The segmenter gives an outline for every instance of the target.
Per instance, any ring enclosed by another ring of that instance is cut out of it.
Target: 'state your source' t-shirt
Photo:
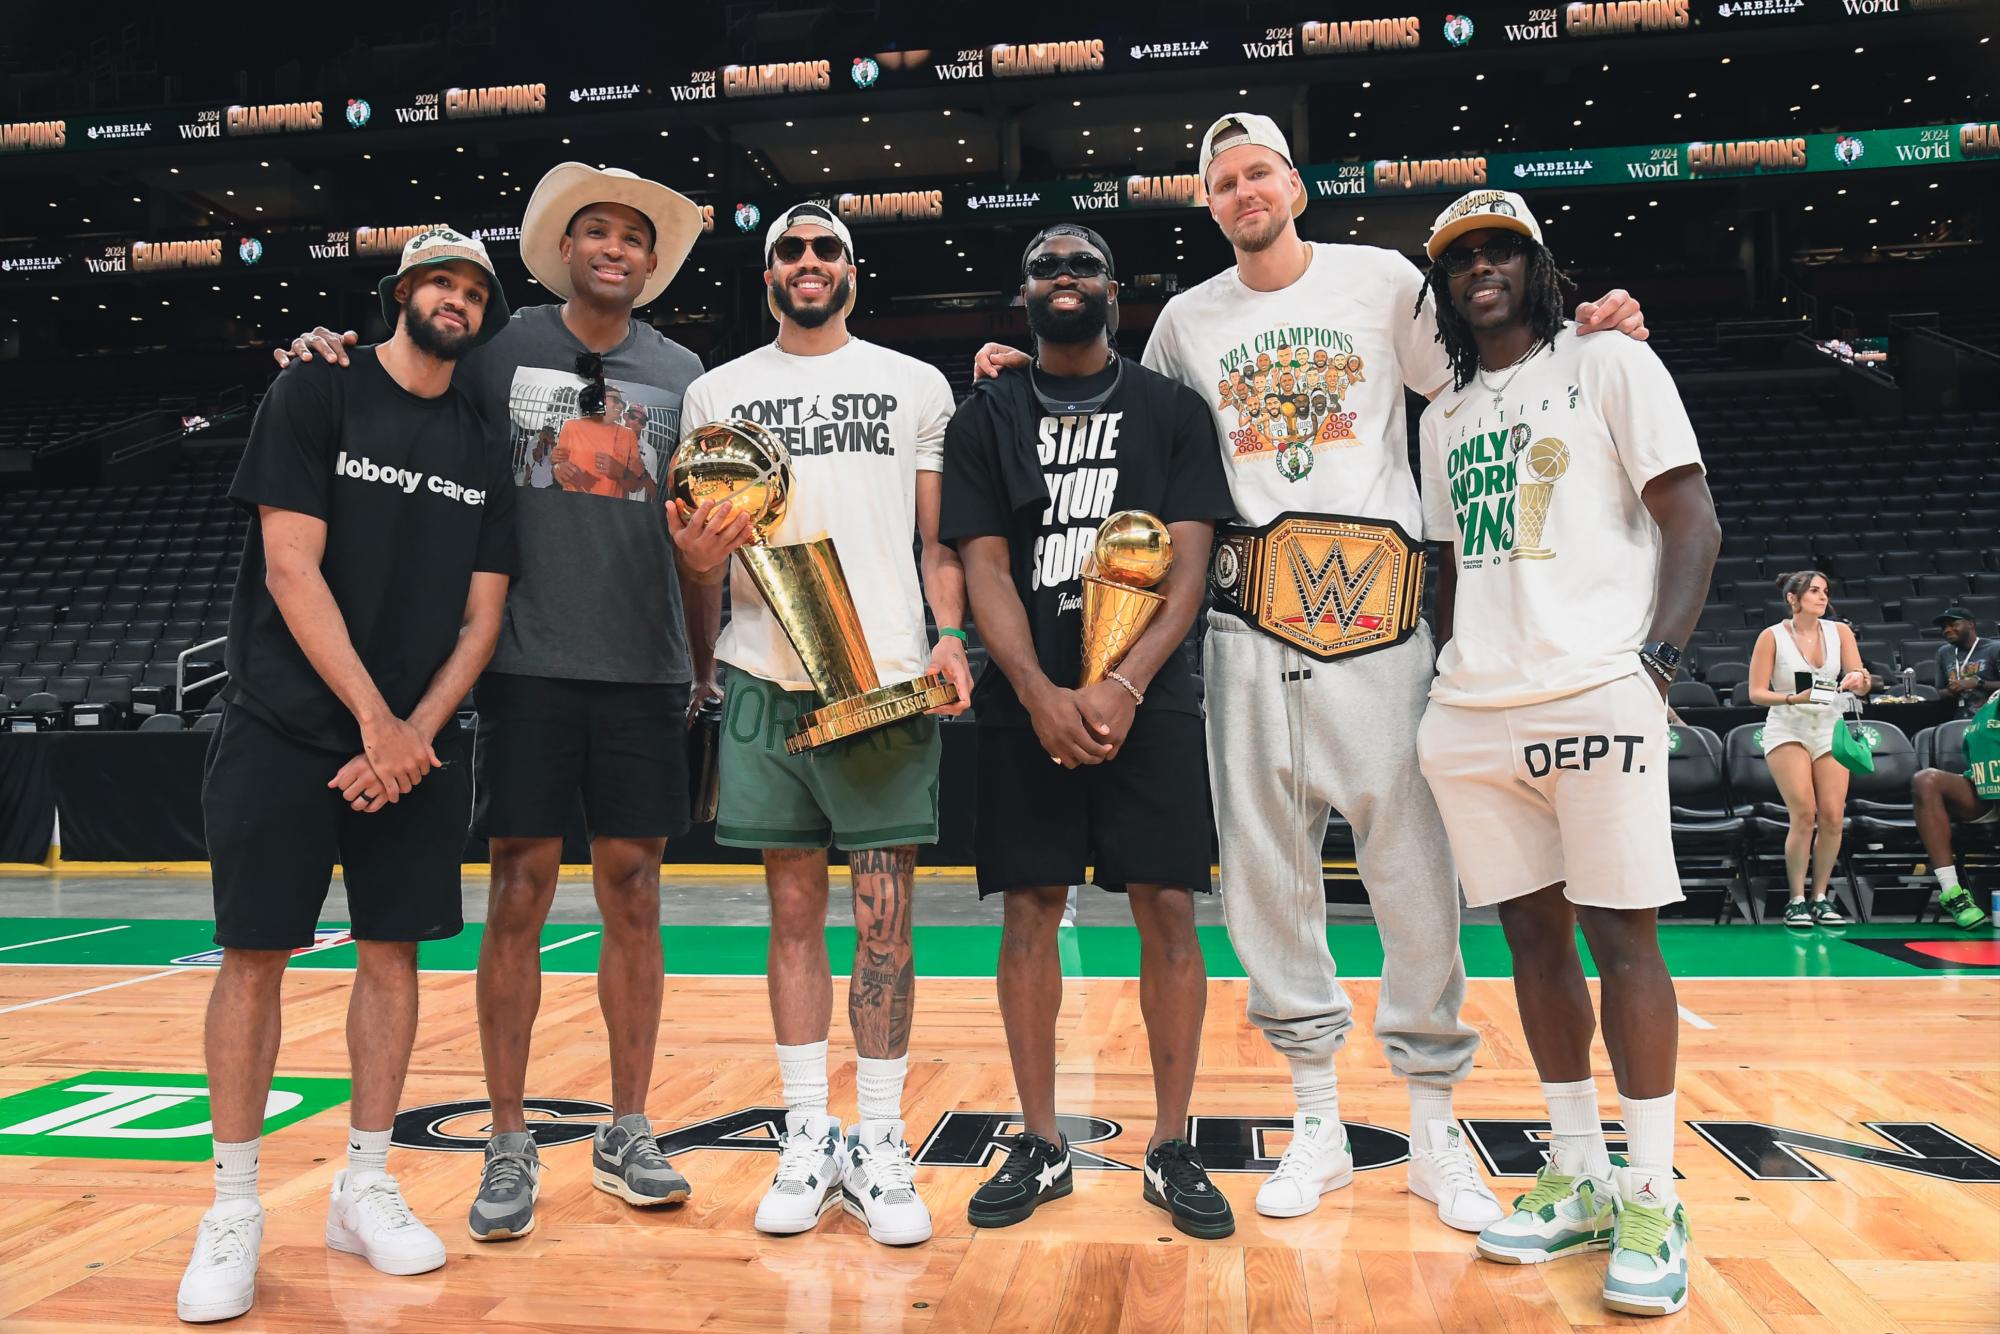
[[[1102,521],[1115,511],[1147,510],[1166,523],[1225,520],[1234,513],[1210,414],[1197,395],[1169,378],[1127,362],[1116,391],[1095,414],[1049,414],[1031,392],[1025,372],[1009,372],[1003,384],[974,395],[954,416],[946,439],[941,537],[956,542],[987,535],[1007,538],[1014,588],[1023,603],[1040,668],[1053,684],[1073,688],[1081,676],[1083,572]],[[1140,709],[1200,714],[1200,694],[1191,649],[1185,640],[1154,676]],[[974,705],[981,725],[1021,727],[1031,722],[999,664],[989,660],[974,691]],[[1029,452],[1046,488],[1039,502],[1010,509],[1006,451]],[[1037,375],[1049,396],[1068,401],[1091,399],[1111,388],[1115,367],[1077,379]],[[1013,417],[1033,438],[1012,438],[988,401],[988,394],[1006,394],[1020,409]]]
[[[853,338],[831,354],[795,357],[770,344],[712,370],[688,387],[682,420],[683,438],[701,425],[724,419],[747,419],[769,428],[790,450],[794,481],[786,515],[766,539],[774,547],[831,537],[881,682],[884,686],[912,680],[927,672],[930,654],[915,553],[917,472],[940,470],[943,439],[954,405],[944,375],[926,362]],[[717,645],[717,659],[789,690],[812,688],[783,628],[740,560],[732,562],[729,620]]]
[[[300,649],[267,588],[260,505],[320,518],[328,525],[321,569],[357,654],[392,712],[406,719],[457,643],[473,572],[516,573],[513,487],[485,422],[457,385],[433,399],[403,390],[381,365],[372,346],[353,350],[349,369],[307,362],[278,377],[259,409],[229,496],[250,510],[252,519],[234,594],[225,659],[230,676],[223,694],[234,704],[298,741],[349,756],[361,751],[359,727]]]
[[[1476,377],[1465,388],[1441,393],[1419,423],[1426,538],[1443,544],[1459,569],[1451,638],[1441,652],[1431,699],[1467,707],[1505,707],[1562,698],[1643,670],[1636,654],[1651,625],[1660,552],[1659,532],[1640,496],[1647,483],[1670,470],[1702,462],[1695,435],[1668,371],[1647,345],[1616,335],[1581,337],[1567,324],[1550,346],[1513,371],[1488,375],[1505,390],[1496,394]]]
[[[562,321],[560,305],[517,310],[502,333],[464,357],[454,379],[493,425],[518,499],[521,572],[510,592],[501,634],[489,670],[520,675],[639,684],[679,684],[692,678],[674,550],[665,521],[663,481],[680,432],[683,391],[702,372],[698,358],[637,319],[623,342],[603,355],[607,405],[600,417],[581,417],[578,398],[589,384],[575,369],[586,349]]]
[[[1428,301],[1417,311],[1424,277],[1401,253],[1376,247],[1311,243],[1312,259],[1304,274],[1287,288],[1263,293],[1245,286],[1234,267],[1168,301],[1148,340],[1143,363],[1195,389],[1213,412],[1236,510],[1245,524],[1258,527],[1288,510],[1394,520],[1414,539],[1421,525],[1421,508],[1408,462],[1404,388],[1426,395],[1449,383],[1449,362],[1436,339],[1436,316]]]

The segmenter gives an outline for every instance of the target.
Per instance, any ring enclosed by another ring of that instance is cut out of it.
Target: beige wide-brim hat
[[[565,162],[549,170],[534,189],[523,217],[520,251],[526,268],[545,288],[564,301],[574,296],[567,263],[562,258],[560,243],[577,211],[596,203],[616,203],[633,209],[652,221],[655,232],[656,267],[636,300],[635,307],[647,305],[662,294],[685,261],[702,229],[700,209],[690,200],[670,188],[619,168],[599,169],[580,162]]]

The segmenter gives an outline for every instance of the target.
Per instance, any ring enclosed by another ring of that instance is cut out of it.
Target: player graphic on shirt
[[[1310,473],[1316,447],[1336,447],[1359,442],[1355,429],[1357,413],[1342,411],[1342,398],[1352,386],[1363,382],[1361,355],[1284,341],[1251,356],[1249,346],[1238,348],[1225,357],[1218,386],[1218,406],[1225,415],[1233,456],[1240,458],[1275,453],[1279,474],[1294,480]],[[1333,331],[1309,331],[1314,338],[1336,346],[1351,340]],[[1251,343],[1267,343],[1276,335],[1267,333]]]

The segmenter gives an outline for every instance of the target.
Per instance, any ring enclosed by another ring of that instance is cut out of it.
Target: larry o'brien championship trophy
[[[1167,599],[1151,589],[1163,579],[1172,565],[1172,535],[1159,518],[1143,510],[1116,512],[1101,523],[1090,559],[1083,573],[1081,689],[1102,682],[1138,640]]]
[[[786,743],[787,753],[795,754],[922,714],[957,700],[956,688],[937,672],[891,686],[882,686],[832,540],[823,535],[799,544],[772,547],[766,539],[784,518],[795,482],[787,448],[763,426],[744,420],[726,420],[698,428],[675,452],[670,464],[671,494],[692,509],[705,501],[727,502],[750,513],[756,540],[736,552],[792,644],[819,699],[819,707],[802,715]]]

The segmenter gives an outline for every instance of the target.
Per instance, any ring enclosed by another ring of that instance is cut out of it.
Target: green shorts
[[[752,848],[824,848],[832,841],[847,851],[938,842],[939,830],[939,774],[942,749],[936,717],[921,716],[794,756],[786,753],[784,743],[799,715],[816,705],[811,691],[791,691],[732,667],[728,672],[719,758],[719,804],[714,840],[722,845]]]

